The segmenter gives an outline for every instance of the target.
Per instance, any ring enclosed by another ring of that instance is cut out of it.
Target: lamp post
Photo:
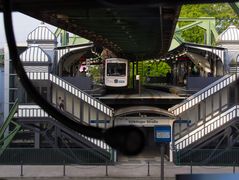
[[[174,137],[175,129],[175,124],[187,124],[187,129],[188,127],[191,122],[191,120],[186,120],[178,119],[174,121],[172,125],[172,151],[175,151],[176,153],[177,149],[175,147],[175,141]],[[175,155],[174,153],[173,156]]]

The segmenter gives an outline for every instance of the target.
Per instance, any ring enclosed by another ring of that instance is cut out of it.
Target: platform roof
[[[238,43],[239,41],[239,30],[236,26],[232,25],[230,26],[223,32],[219,35],[218,39],[218,43],[222,44],[225,43]]]
[[[49,62],[49,58],[50,58],[41,48],[36,46],[32,46],[32,47],[27,48],[27,50],[23,52],[20,56],[21,60],[23,61],[21,62]]]
[[[56,26],[93,41],[97,45],[103,46],[111,50],[120,57],[136,60],[158,58],[167,53],[170,46],[180,9],[181,4],[186,3],[207,3],[213,1],[205,0],[196,0],[198,1],[182,0],[178,1],[174,0],[169,1],[167,0],[132,0],[128,1],[114,0],[66,0],[12,0],[13,9],[36,18],[40,20]],[[220,2],[236,2],[236,0],[231,0],[227,1],[223,0],[214,0],[213,3]],[[2,0],[0,0],[0,11],[3,9]]]
[[[57,41],[57,40],[53,32],[43,23],[41,24],[31,32],[28,34],[27,41],[28,43],[33,42],[34,44],[40,42],[38,41],[43,42],[52,42],[56,43]]]

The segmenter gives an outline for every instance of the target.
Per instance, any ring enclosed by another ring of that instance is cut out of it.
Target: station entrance
[[[128,157],[123,156],[120,154],[118,154],[118,161],[125,161],[129,162],[140,161],[160,161],[160,144],[156,142],[155,141],[155,132],[154,128],[157,126],[165,125],[172,126],[173,122],[174,122],[175,118],[172,114],[167,111],[160,108],[147,106],[134,106],[134,108],[130,107],[119,109],[115,112],[115,116],[114,123],[115,126],[122,125],[132,125],[137,126],[141,128],[145,135],[145,146],[144,151],[137,155],[138,156]],[[168,143],[166,144],[165,145],[165,158],[169,160],[170,158],[170,144]]]
[[[117,154],[118,158],[118,162],[123,162],[132,163],[141,161],[145,162],[150,161],[160,161],[160,143],[155,142],[154,131],[154,127],[142,127],[143,132],[144,130],[146,140],[145,143],[146,143],[145,146],[144,150],[139,154],[135,156],[126,156],[119,153]],[[165,151],[164,158],[168,160],[169,162],[170,158],[170,145],[169,143],[165,143],[164,148],[165,146]]]

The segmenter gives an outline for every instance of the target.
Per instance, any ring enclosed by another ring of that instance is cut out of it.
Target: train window
[[[124,63],[108,63],[107,66],[107,76],[125,76],[126,74],[126,64]]]

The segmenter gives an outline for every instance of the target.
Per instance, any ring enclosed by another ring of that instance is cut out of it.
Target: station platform
[[[136,92],[132,93],[121,93],[120,90],[116,93],[109,93],[105,95],[98,97],[99,100],[112,107],[114,107],[116,104],[120,106],[124,105],[128,106],[135,105],[152,105],[165,108],[166,109],[178,103],[179,103],[186,98],[185,96],[181,96],[176,94],[161,90],[153,89],[142,87],[141,92],[141,93]]]
[[[141,91],[141,93],[122,94],[121,93],[115,94],[109,94],[99,97],[99,99],[133,99],[185,99],[185,97],[182,97],[178,95],[173,93],[167,92],[160,90],[151,89],[147,88],[142,88]]]
[[[194,92],[195,94],[195,91],[187,90],[186,87],[172,85],[159,83],[148,83],[143,86],[146,88],[151,89],[158,90],[166,92],[177,95],[181,97],[187,97],[193,94]]]

